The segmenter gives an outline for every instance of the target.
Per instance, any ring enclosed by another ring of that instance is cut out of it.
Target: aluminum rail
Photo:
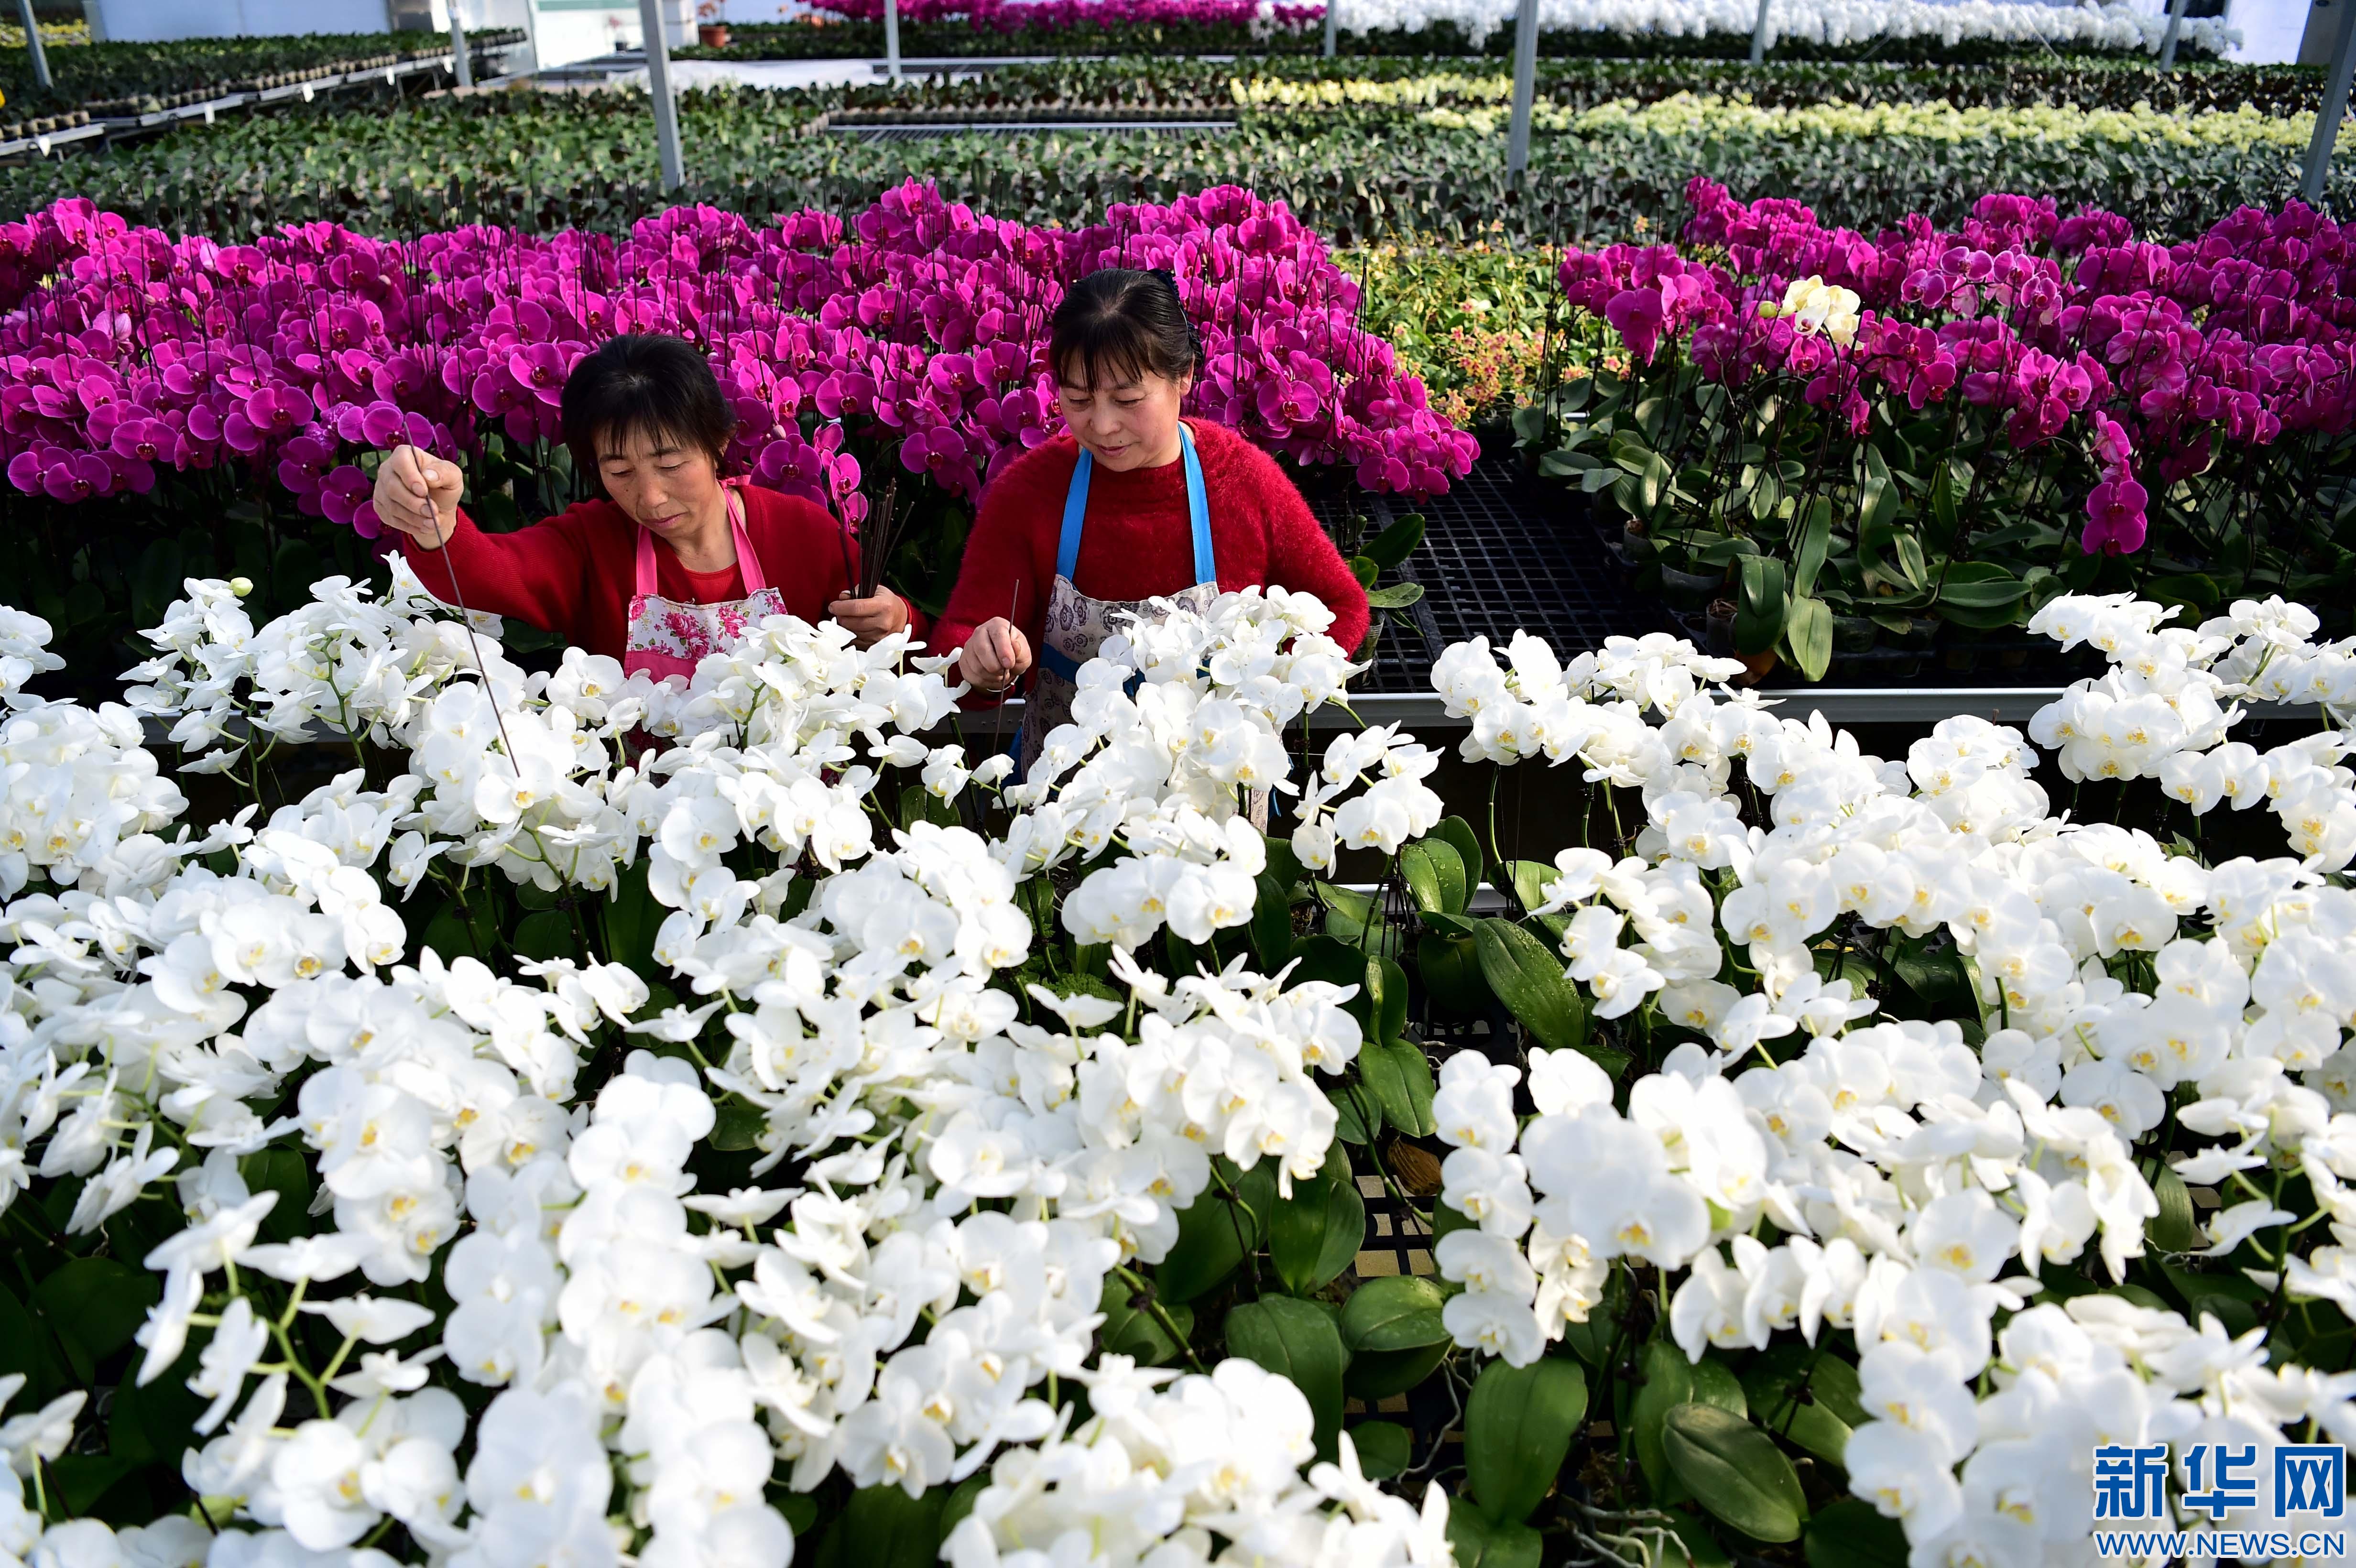
[[[114,139],[147,134],[197,120],[210,123],[220,114],[300,99],[306,103],[325,92],[359,86],[393,85],[404,78],[423,72],[455,71],[455,57],[446,52],[386,66],[370,67],[262,90],[228,94],[198,102],[131,115],[93,118],[90,127],[77,127],[75,133],[53,133],[46,139],[53,146],[78,133],[87,134],[92,128]],[[29,146],[39,138],[0,144],[0,156]],[[523,47],[507,44],[484,52],[487,54]]]
[[[1881,723],[1927,726],[1944,719],[1967,714],[2005,724],[2024,724],[2040,709],[2063,695],[2060,687],[2012,688],[1800,688],[1761,692],[1762,699],[1779,718],[1804,719],[1818,713],[1835,726]],[[1396,723],[1419,733],[1451,733],[1470,729],[1469,720],[1449,717],[1438,694],[1361,693],[1325,705],[1306,717],[1311,730],[1324,731]],[[964,712],[968,724],[981,723],[1010,741],[1019,729],[1026,704],[1015,698],[995,709]],[[2312,708],[2275,703],[2244,703],[2249,723],[2307,720],[2316,716]],[[300,739],[281,737],[279,744],[349,744],[348,736],[320,727]],[[169,726],[158,719],[143,719],[148,746],[166,745]]]
[[[47,156],[54,150],[69,144],[105,135],[108,129],[103,123],[93,120],[88,123],[59,131],[0,142],[0,158],[27,155]]]
[[[1802,719],[1821,713],[1827,723],[1838,726],[1875,723],[1929,725],[1947,718],[1969,714],[2000,723],[2021,724],[2063,694],[2061,687],[1825,688],[1762,690],[1760,696],[1778,717]],[[1450,731],[1469,728],[1469,720],[1449,718],[1437,694],[1367,693],[1349,698],[1349,709],[1367,724],[1400,723],[1416,730]],[[2312,709],[2273,703],[2248,703],[2243,708],[2254,723],[2310,717]],[[1341,728],[1354,720],[1334,703],[1308,716],[1312,728]]]

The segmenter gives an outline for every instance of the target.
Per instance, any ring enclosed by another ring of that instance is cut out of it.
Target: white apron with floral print
[[[653,533],[641,526],[637,542],[634,592],[629,606],[624,667],[626,674],[643,670],[657,679],[691,678],[702,656],[732,647],[767,617],[789,613],[779,592],[768,587],[744,527],[744,506],[734,483],[725,491],[737,564],[747,594],[743,600],[691,604],[664,598],[656,592],[659,573]]]

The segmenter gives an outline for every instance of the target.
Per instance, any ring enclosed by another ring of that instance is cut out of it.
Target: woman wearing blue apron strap
[[[1069,720],[1080,667],[1095,656],[1103,642],[1127,625],[1160,614],[1164,604],[1199,613],[1207,609],[1219,592],[1205,489],[1193,434],[1182,421],[1180,427],[1194,563],[1194,583],[1161,600],[1119,601],[1094,598],[1080,592],[1074,583],[1094,460],[1085,449],[1078,455],[1065,503],[1056,567],[1038,656],[1042,671],[1030,692],[1019,737],[1018,766],[1024,773],[1036,758],[1049,731]]]
[[[958,673],[978,705],[1012,694],[1033,675],[1015,753],[1026,770],[1054,730],[1070,719],[1079,670],[1111,636],[1176,608],[1201,613],[1226,589],[1269,584],[1315,596],[1333,613],[1330,634],[1344,648],[1355,648],[1367,626],[1365,594],[1287,475],[1266,452],[1218,422],[1180,417],[1204,361],[1178,286],[1171,273],[1105,269],[1072,283],[1053,316],[1047,358],[1066,430],[992,475],[959,562],[958,583],[929,642],[933,652],[959,652]]]

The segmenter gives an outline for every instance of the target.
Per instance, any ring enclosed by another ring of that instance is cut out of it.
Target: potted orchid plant
[[[1959,235],[1916,226],[1869,240],[1776,199],[1745,205],[1697,179],[1684,246],[1612,247],[1567,257],[1561,275],[1573,305],[1605,319],[1638,362],[1626,376],[1588,376],[1543,388],[1518,424],[1544,471],[1576,483],[1600,510],[1641,528],[1649,581],[1676,608],[1732,589],[1735,651],[1747,656],[1772,649],[1809,680],[1829,667],[1837,627],[1855,653],[1869,623],[1883,640],[1912,641],[1926,622],[1956,645],[2021,627],[2056,594],[2117,583],[2202,611],[2261,581],[2310,591],[2346,576],[2356,557],[2339,538],[2345,507],[2314,501],[2343,493],[2351,458],[2350,376],[2281,336],[2302,313],[2260,302],[2189,326],[2179,297],[2211,297],[2227,246],[2303,246],[2312,218],[2295,204],[2277,215],[2245,213],[2178,254],[2139,293],[2115,293],[2155,265],[2120,220],[2098,212],[2062,221],[2051,203],[1990,196]],[[2251,364],[2269,368],[2265,393],[2245,389]]]

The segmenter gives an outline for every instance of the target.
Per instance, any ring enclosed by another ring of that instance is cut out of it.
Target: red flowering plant
[[[487,527],[514,526],[567,503],[575,488],[557,431],[560,391],[572,365],[596,342],[622,331],[676,332],[704,347],[740,418],[730,463],[760,484],[819,500],[858,524],[862,473],[914,475],[917,509],[894,571],[921,602],[945,599],[970,510],[991,475],[1060,428],[1044,356],[1047,323],[1067,283],[1107,264],[1172,270],[1207,357],[1187,411],[1228,424],[1307,473],[1328,469],[1372,490],[1426,496],[1468,472],[1478,443],[1433,411],[1385,341],[1357,325],[1358,288],[1283,204],[1223,187],[1161,207],[1113,207],[1100,224],[1071,231],[993,219],[910,181],[854,215],[800,210],[761,228],[712,207],[678,208],[615,236],[571,230],[539,236],[484,226],[384,240],[325,223],[291,227],[243,245],[133,228],[86,202],[64,201],[0,231],[0,459],[16,495],[1,504],[48,519],[16,531],[95,538],[77,507],[110,499],[168,521],[168,562],[144,571],[167,597],[208,544],[181,527],[190,518],[259,518],[305,548],[284,564],[257,545],[258,566],[284,565],[282,593],[306,593],[322,543],[366,564],[352,544],[379,533],[369,498],[378,455],[407,441],[465,464],[470,511]],[[122,569],[120,539],[84,573]]]
[[[2356,235],[2295,201],[2274,213],[2248,208],[2184,244],[2137,241],[2125,219],[2099,211],[2062,219],[2052,200],[1989,194],[1957,233],[1916,216],[1874,238],[1825,225],[1795,201],[1737,201],[1713,181],[1694,179],[1681,243],[1570,251],[1559,273],[1569,305],[1604,320],[1628,348],[1626,372],[1561,380],[1520,413],[1520,432],[1547,472],[1576,480],[1623,534],[1623,549],[1673,604],[1730,608],[1732,651],[1762,662],[1771,650],[1815,680],[1835,652],[1960,627],[1968,635],[2019,625],[2062,592],[2120,588],[2205,611],[2251,592],[2344,603],[2356,562],[2342,531],[2356,505],[2349,474],[2356,453]]]

